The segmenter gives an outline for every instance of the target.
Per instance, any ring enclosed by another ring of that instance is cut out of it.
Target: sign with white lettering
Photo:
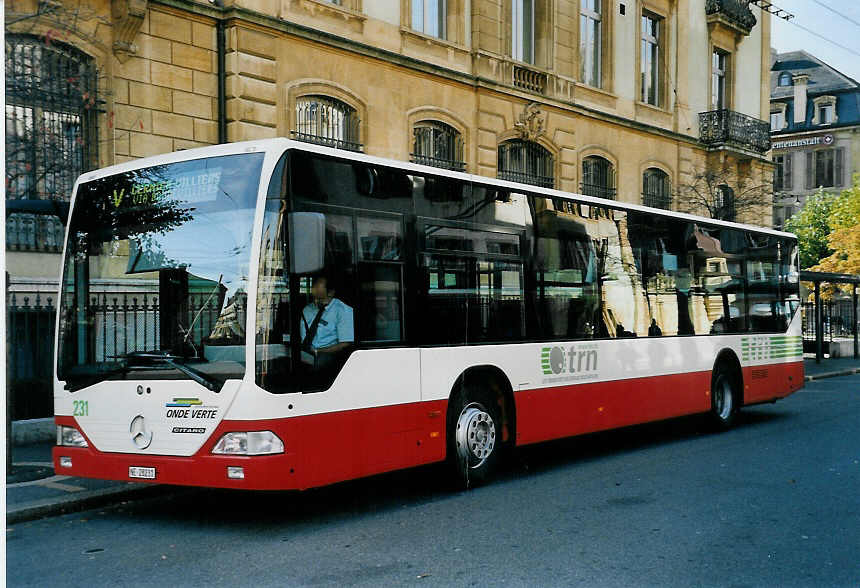
[[[821,145],[831,145],[834,139],[832,134],[811,136],[772,142],[772,149],[783,149],[797,147],[803,147]]]

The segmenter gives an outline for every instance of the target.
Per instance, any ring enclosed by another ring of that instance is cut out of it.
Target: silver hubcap
[[[720,378],[714,391],[715,410],[719,418],[724,421],[728,419],[731,413],[733,400],[731,387],[725,378]]]
[[[482,406],[475,402],[464,407],[457,421],[456,438],[458,456],[462,461],[466,461],[472,469],[480,467],[492,453],[496,440],[496,429],[491,415],[484,410]]]

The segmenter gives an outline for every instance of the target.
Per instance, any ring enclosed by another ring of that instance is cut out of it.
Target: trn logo
[[[541,349],[541,367],[544,375],[558,375],[564,373],[570,373],[595,372],[598,368],[598,359],[597,344],[593,343],[572,345],[565,349],[561,346],[545,347]]]

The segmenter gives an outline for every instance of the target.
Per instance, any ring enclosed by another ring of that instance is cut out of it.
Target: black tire
[[[740,406],[740,391],[738,387],[738,378],[735,370],[725,364],[719,364],[713,369],[711,391],[711,409],[709,415],[710,421],[716,430],[727,430],[734,425]]]
[[[498,400],[486,391],[474,386],[464,385],[452,395],[447,412],[447,460],[459,487],[466,488],[482,485],[491,478],[500,463],[503,450],[501,418]]]

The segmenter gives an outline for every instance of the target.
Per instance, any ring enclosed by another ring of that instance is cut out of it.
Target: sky
[[[772,16],[771,46],[780,52],[804,50],[812,54],[844,74],[860,82],[860,23],[860,4],[860,0],[768,0],[773,4],[796,16],[788,22]],[[849,49],[845,49],[803,30],[795,25],[800,25]],[[854,23],[824,7],[829,7],[856,22]]]

